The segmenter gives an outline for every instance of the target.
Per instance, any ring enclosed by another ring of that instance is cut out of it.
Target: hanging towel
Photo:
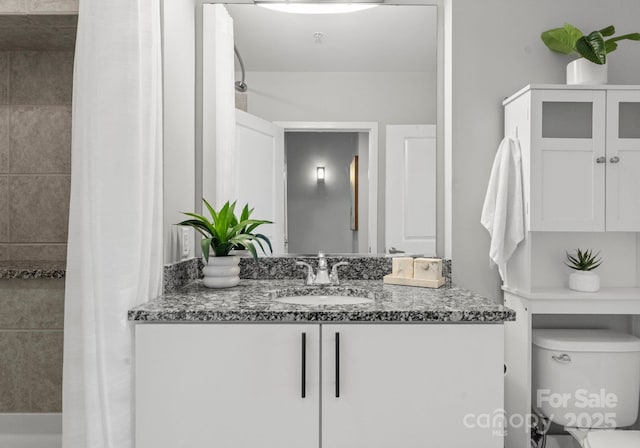
[[[524,214],[521,153],[519,142],[515,139],[506,136],[500,144],[494,161],[482,212],[481,223],[488,231],[491,237],[489,256],[492,264],[497,265],[502,279],[504,280],[506,275],[506,264],[518,245],[524,238]]]

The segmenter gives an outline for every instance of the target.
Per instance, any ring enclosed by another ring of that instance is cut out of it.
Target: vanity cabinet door
[[[324,325],[322,331],[322,444],[324,448],[382,448],[469,447],[498,448],[503,446],[502,427],[486,427],[487,422],[497,420],[499,425],[503,406],[503,325],[472,325],[372,324],[368,325]]]
[[[531,118],[530,231],[605,231],[605,189],[606,151],[605,147],[606,95],[604,91],[584,90],[534,90],[531,97]]]
[[[607,91],[607,162],[606,185],[606,228],[610,231],[628,231],[633,232],[640,231],[640,91],[633,90]]]
[[[140,324],[136,326],[136,448],[230,448],[280,447],[319,448],[319,325],[241,324],[194,324]],[[306,334],[306,389],[303,398],[302,334]]]

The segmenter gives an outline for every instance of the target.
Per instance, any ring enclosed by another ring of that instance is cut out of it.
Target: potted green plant
[[[550,50],[563,54],[576,54],[581,57],[569,63],[567,67],[567,84],[607,84],[607,55],[618,49],[618,42],[622,40],[633,40],[640,41],[640,33],[631,33],[620,36],[613,37],[616,31],[613,25],[597,30],[585,35],[575,26],[566,23],[561,27],[545,31],[541,35],[542,40]]]
[[[241,248],[248,251],[257,263],[258,259],[257,246],[265,253],[265,245],[272,251],[271,242],[265,235],[253,232],[261,225],[271,223],[271,221],[253,219],[249,218],[253,210],[249,208],[248,204],[244,207],[239,218],[235,214],[236,202],[231,203],[227,201],[217,212],[206,200],[202,199],[212,219],[199,214],[187,212],[182,213],[192,218],[181,222],[177,225],[192,227],[203,236],[201,246],[205,264],[203,269],[204,277],[203,282],[206,287],[215,288],[225,288],[235,286],[239,283],[239,263],[240,257],[232,253],[233,249]]]
[[[588,249],[584,251],[577,249],[573,255],[566,252],[567,260],[565,265],[574,270],[569,277],[569,289],[584,292],[597,292],[600,288],[600,279],[598,274],[593,271],[601,265],[602,261],[599,256],[599,252],[594,254],[592,250]]]

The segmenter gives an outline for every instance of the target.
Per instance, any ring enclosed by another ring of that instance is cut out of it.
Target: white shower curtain
[[[158,295],[161,286],[162,264],[162,133],[160,0],[80,0],[80,7],[74,69],[71,193],[65,303],[63,402],[63,448],[127,448],[133,446],[132,328],[127,319],[127,309]]]

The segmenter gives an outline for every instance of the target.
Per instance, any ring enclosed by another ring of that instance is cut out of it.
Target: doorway
[[[320,251],[334,254],[377,253],[377,199],[378,123],[279,122],[275,125],[283,128],[285,133],[285,242],[286,252],[292,254],[316,254]]]

